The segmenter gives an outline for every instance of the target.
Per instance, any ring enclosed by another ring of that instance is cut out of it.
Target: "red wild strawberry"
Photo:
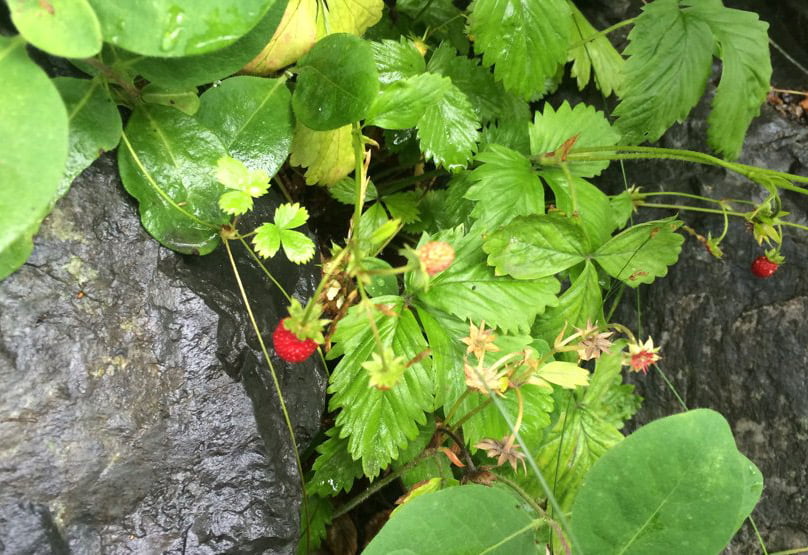
[[[753,262],[751,266],[751,271],[756,277],[765,279],[770,277],[779,269],[779,264],[771,260],[766,256],[758,256]]]
[[[284,318],[278,325],[273,334],[273,344],[276,352],[284,361],[296,363],[302,362],[309,358],[317,348],[317,343],[312,339],[308,339],[302,340],[292,332],[285,328],[285,323],[290,318]]]

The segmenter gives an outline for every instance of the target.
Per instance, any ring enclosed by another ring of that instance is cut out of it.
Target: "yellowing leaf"
[[[309,129],[298,122],[292,144],[290,164],[307,168],[305,178],[307,184],[332,185],[350,173],[354,168],[354,158],[350,125],[327,131],[316,131]]]
[[[272,38],[263,50],[242,69],[244,73],[260,75],[268,75],[295,62],[313,46],[318,39],[316,22],[317,16],[317,0],[289,0],[283,16]]]
[[[338,33],[348,33],[360,36],[369,28],[374,25],[380,20],[384,5],[383,0],[330,0],[326,2],[321,0],[317,14],[317,39],[329,34]]]
[[[546,381],[567,389],[575,389],[576,386],[585,386],[589,384],[589,372],[573,363],[561,361],[552,361],[539,369],[537,373],[538,377]]]

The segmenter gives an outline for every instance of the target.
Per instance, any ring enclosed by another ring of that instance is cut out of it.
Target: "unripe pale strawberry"
[[[455,258],[455,252],[453,248],[449,243],[442,241],[431,241],[418,248],[416,252],[419,259],[424,266],[426,272],[432,276],[448,268]]]

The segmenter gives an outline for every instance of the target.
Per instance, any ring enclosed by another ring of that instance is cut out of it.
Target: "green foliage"
[[[403,80],[421,74],[427,69],[423,57],[412,42],[402,37],[399,41],[387,40],[370,43],[382,90]]]
[[[530,515],[518,507],[518,500],[505,490],[475,485],[468,485],[446,489],[421,496],[404,505],[367,547],[364,553],[368,555],[398,553],[497,553],[501,554],[528,553],[535,552]]]
[[[440,102],[452,85],[451,81],[431,73],[423,73],[392,83],[383,89],[374,102],[368,114],[366,123],[388,129],[404,129],[416,127],[427,109],[435,103]]]
[[[141,99],[148,104],[156,104],[175,108],[188,115],[192,116],[196,114],[200,106],[200,102],[195,86],[188,90],[181,88],[174,89],[161,87],[152,83],[145,86],[141,91]]]
[[[331,497],[336,496],[343,492],[349,492],[355,480],[364,475],[361,462],[352,458],[348,449],[348,440],[339,437],[337,428],[332,428],[325,433],[329,438],[317,446],[318,455],[313,465],[314,475],[307,483],[307,492],[323,497]]]
[[[573,62],[570,74],[576,78],[579,90],[583,89],[590,81],[594,73],[594,80],[598,88],[606,96],[620,92],[624,78],[624,69],[625,61],[606,36],[599,33],[572,2],[568,1],[572,17],[571,40],[573,44],[569,51],[568,60]]]
[[[549,343],[553,341],[559,332],[566,327],[569,333],[576,328],[583,328],[588,321],[596,324],[603,322],[602,296],[596,268],[591,262],[586,261],[583,269],[564,292],[560,295],[558,304],[547,309],[544,314],[538,317],[533,327],[532,333],[536,337],[543,339]]]
[[[324,131],[338,128],[364,118],[375,98],[379,88],[379,79],[371,48],[367,43],[352,35],[340,33],[328,36],[320,41],[298,63],[299,74],[292,102],[296,115],[303,124],[314,130]]]
[[[417,124],[420,147],[426,158],[432,160],[436,166],[441,166],[451,171],[456,171],[464,168],[472,156],[479,138],[479,130],[480,124],[474,109],[466,96],[453,84],[447,83],[447,88],[441,99],[427,107]],[[446,77],[443,81],[450,81]]]
[[[38,48],[56,56],[79,58],[89,57],[98,53],[102,46],[101,28],[95,13],[86,0],[13,0],[8,3],[14,25],[26,40]]]
[[[280,204],[275,210],[274,217],[274,223],[264,223],[255,230],[253,241],[256,251],[261,257],[270,258],[282,247],[287,258],[297,264],[305,263],[312,259],[315,253],[314,243],[305,234],[292,230],[303,225],[308,221],[309,216],[306,209],[297,203],[291,204]]]
[[[589,473],[572,509],[572,528],[582,551],[597,553],[663,553],[683,549],[693,553],[715,553],[721,551],[760,498],[763,483],[759,470],[737,450],[729,425],[723,417],[711,410],[699,409],[655,421],[640,429],[602,456]]]
[[[0,103],[3,107],[3,116],[0,120],[0,142],[4,145],[0,153],[0,218],[0,277],[5,277],[25,261],[32,248],[31,238],[63,190],[61,183],[62,171],[68,152],[68,115],[56,88],[43,71],[27,57],[24,40],[0,36],[0,73],[3,85],[0,89]]]

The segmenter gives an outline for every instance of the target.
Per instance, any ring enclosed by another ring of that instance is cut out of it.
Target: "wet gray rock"
[[[294,455],[272,382],[250,329],[223,250],[203,258],[182,257],[160,246],[141,229],[135,206],[118,183],[114,159],[106,155],[82,175],[44,224],[29,263],[0,284],[0,552],[9,554],[226,553],[291,553],[296,547],[300,490]],[[325,375],[316,362],[290,367],[273,358],[302,450],[317,431],[324,402]],[[268,335],[284,311],[285,301],[244,253],[236,252],[258,321]],[[271,269],[287,288],[303,299],[311,295],[318,277],[314,265],[299,268],[280,262]]]
[[[787,227],[783,253],[788,260],[771,279],[761,280],[750,273],[751,260],[764,253],[740,219],[735,218],[722,247],[726,255],[721,262],[711,257],[700,243],[688,237],[678,264],[671,269],[668,276],[641,290],[641,319],[637,313],[634,295],[624,305],[619,321],[641,328],[643,337],[650,335],[663,347],[663,368],[689,408],[708,407],[717,410],[729,420],[741,451],[757,464],[765,477],[764,495],[753,516],[770,551],[808,546],[808,376],[808,280],[808,232]],[[659,163],[626,164],[629,181],[649,190],[674,190],[718,198],[766,198],[763,190],[746,179],[722,170],[687,164]],[[750,128],[741,162],[808,176],[808,130],[766,107]],[[660,377],[653,372],[633,379],[646,403],[636,419],[637,424],[680,411],[679,404]],[[676,127],[663,138],[662,146],[704,150],[706,105],[702,103],[688,124]],[[783,198],[791,221],[808,226],[808,196],[789,192]],[[721,235],[722,217],[701,217],[689,212],[680,214],[687,224],[703,235]],[[741,554],[759,552],[757,541],[747,523],[727,552]],[[672,198],[656,197],[657,202],[677,202]],[[622,184],[622,177],[612,176],[615,182]],[[652,217],[671,215],[661,211]]]

